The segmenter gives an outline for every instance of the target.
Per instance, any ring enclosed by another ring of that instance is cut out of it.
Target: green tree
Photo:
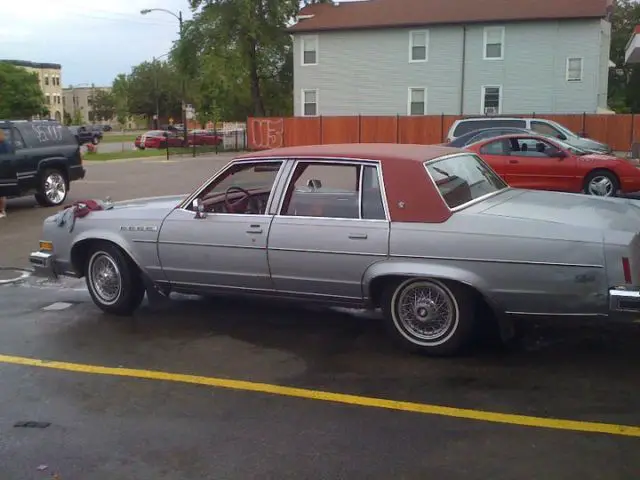
[[[48,108],[45,107],[45,99],[39,83],[38,76],[34,73],[30,73],[26,70],[20,67],[12,65],[8,63],[0,62],[0,118],[19,119],[29,119],[37,115],[48,115]]]
[[[151,117],[156,113],[156,105],[161,116],[172,116],[176,118],[181,118],[181,89],[180,78],[176,71],[175,66],[168,62],[159,62],[145,62],[133,67],[131,74],[127,76],[127,102],[129,113]]]
[[[81,112],[78,108],[73,111],[72,120],[72,125],[80,125],[84,123],[83,117]]]
[[[217,112],[227,120],[240,120],[247,116],[282,115],[291,114],[292,100],[292,43],[285,26],[299,11],[300,3],[296,0],[189,0],[195,15],[192,20],[185,22],[183,40],[176,44],[172,56],[179,71],[186,75],[190,101],[198,111]]]
[[[115,97],[111,92],[101,89],[97,89],[90,97],[94,119],[98,121],[105,121],[110,120],[115,116],[116,110],[116,102]]]
[[[119,124],[123,127],[126,125],[131,113],[128,106],[128,99],[129,81],[127,75],[123,74],[120,74],[114,79],[111,90],[115,103],[115,113]]]
[[[633,33],[635,26],[640,24],[640,3],[632,0],[616,0],[611,20],[612,26],[610,58],[617,66],[609,70],[609,106],[619,113],[628,112],[640,112],[640,67],[625,64],[625,52],[627,43]]]

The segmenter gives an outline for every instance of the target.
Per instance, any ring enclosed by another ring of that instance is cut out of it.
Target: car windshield
[[[570,151],[572,154],[580,156],[589,154],[589,152],[573,145],[567,143],[556,138],[552,140],[562,148]]]
[[[425,167],[436,185],[442,197],[450,208],[460,207],[470,202],[491,194],[507,189],[508,185],[486,164],[476,156],[471,154],[464,154],[425,163]]]

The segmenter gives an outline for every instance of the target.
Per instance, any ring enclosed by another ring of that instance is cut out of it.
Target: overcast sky
[[[144,16],[139,13],[142,8],[165,8],[176,13],[182,9],[185,20],[192,17],[186,0],[111,0],[99,2],[82,0],[0,0],[0,16],[2,23],[0,30],[0,59],[14,59],[62,64],[62,82],[65,87],[71,84],[94,83],[102,86],[111,84],[114,77],[119,73],[129,73],[132,66],[166,53],[178,36],[178,20],[164,12],[153,12]]]

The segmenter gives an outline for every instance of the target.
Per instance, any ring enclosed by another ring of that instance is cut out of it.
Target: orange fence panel
[[[399,123],[399,134],[398,143],[411,144],[434,144],[441,143],[442,135],[442,128],[443,116],[423,116],[419,117],[401,117],[398,119]]]
[[[250,149],[263,149],[290,146],[337,143],[406,143],[433,144],[445,142],[450,128],[456,120],[464,117],[453,115],[429,115],[427,116],[349,116],[270,118],[248,118],[247,124],[248,145]],[[633,141],[640,141],[640,121],[632,114],[579,114],[553,115],[535,114],[536,118],[553,120],[576,132],[585,132],[588,137],[609,144],[615,151],[630,151]]]
[[[360,116],[360,143],[398,143],[398,116]]]
[[[247,121],[247,144],[249,150],[256,150],[276,148],[284,146],[284,118],[249,118]]]
[[[351,143],[359,143],[360,118],[357,116],[344,116],[324,117],[321,117],[321,144],[328,144]]]
[[[284,119],[284,128],[285,146],[294,146],[315,145],[321,143],[321,121],[320,117],[306,117],[304,118],[296,117]]]

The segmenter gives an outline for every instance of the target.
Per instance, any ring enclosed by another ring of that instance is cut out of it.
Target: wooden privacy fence
[[[354,116],[280,117],[247,118],[248,148],[254,150],[291,146],[339,143],[403,143],[432,144],[444,142],[451,126],[455,120],[465,117],[451,115],[432,115],[428,116]],[[574,132],[584,132],[588,137],[608,144],[616,151],[630,151],[633,142],[640,139],[640,116],[629,114],[614,114],[544,115],[534,114],[535,118],[542,118],[556,121]]]

